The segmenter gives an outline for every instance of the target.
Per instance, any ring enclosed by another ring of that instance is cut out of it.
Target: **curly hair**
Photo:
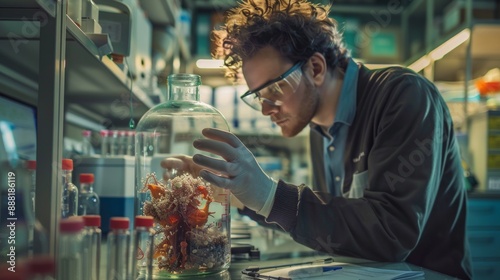
[[[217,47],[212,56],[216,58],[222,58],[227,69],[226,76],[235,80],[238,72],[242,65],[242,60],[253,56],[257,51],[266,46],[272,46],[292,62],[305,61],[316,52],[322,53],[326,60],[330,70],[339,65],[345,70],[349,54],[342,40],[342,36],[337,27],[337,22],[328,16],[331,6],[310,3],[306,0],[243,0],[238,6],[226,12],[225,17],[225,24],[219,29],[212,31],[212,39]]]

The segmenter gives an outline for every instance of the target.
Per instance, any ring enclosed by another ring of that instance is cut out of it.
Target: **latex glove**
[[[193,142],[193,146],[200,150],[221,156],[224,159],[218,159],[199,154],[193,155],[193,162],[210,170],[203,169],[198,174],[207,181],[222,188],[229,189],[236,198],[249,208],[255,211],[260,211],[269,199],[274,199],[274,194],[276,182],[261,169],[253,155],[235,135],[226,131],[210,128],[206,128],[201,132],[206,138],[202,139],[198,139]]]
[[[164,180],[172,179],[174,177],[181,174],[188,173],[194,177],[198,177],[200,172],[202,168],[201,166],[197,165],[193,162],[192,157],[184,155],[175,155],[162,160],[161,165],[165,170],[163,176]]]
[[[192,157],[184,155],[175,155],[162,160],[161,165],[165,170],[163,174],[164,181],[166,181],[182,174],[187,173],[194,177],[198,177],[202,167],[194,163]],[[227,194],[227,191],[212,184],[211,188],[213,193],[214,200],[213,201],[222,203],[226,202],[224,194]],[[237,200],[230,199],[231,205],[236,207],[241,208],[241,201],[239,204]]]

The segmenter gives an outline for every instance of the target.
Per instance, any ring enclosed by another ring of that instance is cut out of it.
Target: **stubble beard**
[[[311,83],[306,82],[306,87],[305,92],[309,92],[304,99],[299,103],[303,105],[300,110],[297,110],[295,117],[289,119],[291,122],[295,122],[290,126],[286,126],[281,128],[282,134],[285,137],[293,137],[300,133],[310,122],[314,116],[319,105],[319,90],[315,87],[310,84]]]

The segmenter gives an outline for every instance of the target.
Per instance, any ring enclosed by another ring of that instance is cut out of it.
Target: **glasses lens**
[[[253,93],[242,98],[244,102],[256,110],[261,111],[262,107],[262,103],[265,102],[273,106],[281,106],[283,102],[282,101],[284,94],[293,94],[297,89],[299,85],[301,80],[302,74],[300,67],[299,67],[284,78],[261,89]]]
[[[260,111],[262,107],[261,102],[256,94],[251,94],[243,97],[242,98],[243,101],[248,105],[254,109]]]

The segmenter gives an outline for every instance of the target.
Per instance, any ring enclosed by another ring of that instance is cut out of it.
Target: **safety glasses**
[[[301,67],[305,62],[298,62],[283,74],[276,78],[253,90],[249,90],[241,96],[241,99],[252,108],[258,111],[262,111],[262,105],[264,102],[273,106],[280,106],[284,103],[281,100],[285,93],[294,93],[297,89],[300,83],[302,75]]]

